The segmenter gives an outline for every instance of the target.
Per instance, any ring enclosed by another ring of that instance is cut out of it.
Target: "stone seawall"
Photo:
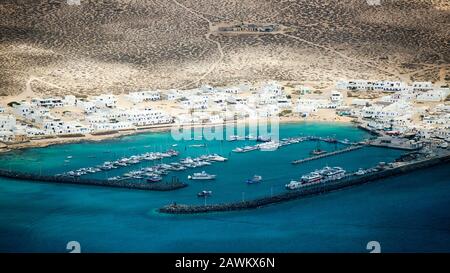
[[[87,185],[98,186],[111,187],[133,189],[143,190],[162,191],[169,191],[178,189],[183,188],[187,186],[187,184],[180,182],[176,181],[172,182],[148,183],[137,182],[123,181],[114,181],[95,179],[84,179],[71,177],[61,176],[53,176],[39,175],[28,173],[18,172],[14,171],[0,170],[0,177],[3,177],[11,179],[21,180],[35,182],[43,182],[61,184],[70,184]]]
[[[355,176],[321,185],[313,186],[304,189],[287,192],[272,196],[241,202],[208,205],[204,206],[200,205],[187,205],[171,204],[159,209],[159,212],[173,214],[189,214],[213,212],[220,212],[252,209],[296,199],[313,195],[320,194],[336,190],[377,180],[403,174],[420,169],[426,168],[441,164],[446,164],[450,163],[450,155],[446,155],[409,163],[402,166],[387,169],[373,173],[360,176]]]

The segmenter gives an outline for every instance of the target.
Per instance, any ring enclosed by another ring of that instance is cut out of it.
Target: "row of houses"
[[[14,132],[16,128],[16,118],[12,115],[7,115],[2,113],[1,115],[0,113],[0,141],[7,142],[12,140],[14,135]]]
[[[445,101],[450,93],[450,89],[446,88],[440,88],[430,91],[420,92],[409,90],[402,92],[395,93],[381,98],[382,101],[387,102],[394,103],[399,101],[422,102],[438,102]]]
[[[421,91],[421,92],[433,90],[435,88],[431,82],[413,82],[411,86],[406,83],[399,81],[376,81],[360,80],[356,80],[344,81],[342,80],[337,82],[336,88],[339,90],[362,91],[373,91],[392,92],[396,92],[408,90],[417,91]]]
[[[319,98],[305,98],[301,97],[297,99],[297,103],[294,112],[298,113],[303,116],[307,116],[315,112],[319,109],[335,109],[341,107],[343,103],[343,96],[341,92],[337,91],[332,91],[329,98],[317,97]]]

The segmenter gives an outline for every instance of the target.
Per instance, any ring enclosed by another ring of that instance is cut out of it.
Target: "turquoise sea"
[[[188,188],[167,192],[156,192],[85,186],[25,182],[0,178],[0,252],[66,252],[67,241],[79,241],[82,252],[368,252],[365,245],[370,241],[379,241],[383,252],[450,252],[450,169],[446,165],[322,195],[248,211],[194,215],[161,215],[155,209],[170,203],[201,204],[205,201],[196,197],[196,193],[204,189],[213,190],[213,196],[206,200],[210,203],[236,201],[285,192],[284,185],[302,174],[324,166],[341,166],[348,170],[372,166],[381,161],[390,161],[399,156],[402,151],[379,148],[368,148],[295,166],[289,161],[306,157],[317,145],[312,141],[285,147],[273,152],[256,151],[243,154],[231,153],[232,149],[255,141],[175,141],[168,132],[135,135],[101,142],[60,145],[12,152],[0,156],[0,168],[47,174],[55,174],[82,167],[88,167],[126,156],[154,151],[162,151],[172,148],[180,151],[180,157],[162,161],[168,162],[189,156],[217,153],[229,158],[227,162],[170,174],[189,184]],[[280,137],[307,135],[328,136],[356,141],[369,137],[367,133],[349,125],[324,123],[299,123],[280,125]],[[218,175],[214,182],[187,181],[186,176],[202,170]],[[113,176],[133,169],[158,163],[145,162],[140,165],[91,176],[102,178]],[[244,181],[255,174],[262,175],[264,180],[261,184],[247,185]],[[331,144],[321,143],[321,149],[332,150],[338,148]],[[208,146],[201,148],[188,146],[203,143]],[[70,154],[71,160],[65,162]]]

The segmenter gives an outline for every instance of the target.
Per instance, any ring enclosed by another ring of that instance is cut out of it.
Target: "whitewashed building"
[[[339,105],[343,102],[343,96],[341,92],[337,91],[332,91],[330,98],[331,102],[336,104],[340,104]]]
[[[13,107],[14,112],[16,115],[26,119],[32,122],[37,122],[39,123],[49,115],[48,112],[49,114],[48,108],[44,107],[39,107],[33,106],[27,102],[22,102],[19,103],[21,104],[14,104]]]
[[[351,101],[351,105],[356,106],[366,106],[370,104],[370,100],[366,99],[365,99],[356,98]]]
[[[394,118],[402,115],[409,114],[411,113],[411,109],[412,109],[411,105],[409,103],[401,102],[396,102],[398,103],[394,103],[387,106],[381,105],[373,105],[368,107],[364,107],[361,112],[362,117],[365,118],[379,119]]]
[[[448,95],[448,92],[445,90],[441,89],[437,89],[437,90],[428,91],[420,94],[417,96],[416,101],[421,102],[435,102],[444,101]]]
[[[438,125],[450,126],[450,114],[446,114],[442,115],[432,115],[424,116],[423,119],[423,123],[430,126],[440,126]]]
[[[265,91],[259,95],[258,103],[259,105],[263,105],[276,104],[279,96],[279,94],[275,92],[269,91]]]
[[[12,115],[10,115],[0,114],[0,131],[14,131],[16,126],[16,118]]]
[[[450,105],[442,104],[440,104],[436,106],[434,110],[437,112],[439,112],[450,113]]]
[[[367,90],[369,85],[368,86],[368,81],[364,80],[354,80],[344,83],[340,83],[339,87],[343,86],[347,88],[345,89],[352,90]]]
[[[60,98],[44,98],[46,99],[38,98],[35,98],[31,99],[31,105],[35,107],[43,107],[48,108],[63,107],[64,105],[64,103],[62,99]]]
[[[92,101],[98,109],[99,108],[115,108],[118,100],[117,99],[115,95],[109,94],[104,94],[97,96],[93,97]]]
[[[327,99],[319,98],[313,99],[315,98],[307,98],[309,99],[303,98],[298,98],[297,101],[297,107],[307,106],[311,106],[316,108],[319,109],[333,109],[337,108],[337,105],[329,100]]]
[[[100,111],[97,112],[95,116],[99,116],[105,118],[109,120],[126,120],[128,116],[129,109],[120,108],[117,108],[113,109],[107,109]]]
[[[135,125],[139,126],[143,126],[161,124],[165,124],[172,123],[173,121],[173,117],[168,114],[162,111],[149,109],[145,109],[143,110],[132,110],[128,112],[127,113],[127,121],[128,121]]]
[[[134,103],[140,103],[146,101],[154,101],[161,100],[161,96],[160,92],[156,91],[140,91],[138,92],[133,92],[126,95],[126,98],[130,101]]]
[[[109,122],[93,123],[90,126],[91,130],[95,132],[109,131],[113,131],[126,130],[135,128],[133,124],[131,122],[123,121],[113,121]]]
[[[408,86],[405,83],[397,81],[378,81],[356,80],[352,80],[348,81],[339,81],[336,87],[339,90],[345,89],[353,91],[375,91],[394,92],[406,90]]]
[[[64,97],[63,102],[64,106],[76,106],[77,102],[77,98],[75,96],[71,95],[68,95]]]
[[[260,93],[267,93],[277,95],[283,95],[284,93],[284,89],[282,85],[275,81],[271,81],[266,83],[261,87]]]
[[[432,83],[430,82],[413,82],[412,85],[412,90],[415,91],[429,91],[433,89],[434,88]]]
[[[399,81],[385,81],[383,87],[383,91],[388,92],[397,92],[406,90],[408,86],[404,83]]]
[[[186,109],[193,110],[207,109],[209,100],[208,96],[193,95],[193,96],[186,97],[185,99],[181,101],[182,106]]]
[[[200,87],[200,91],[201,89],[203,93],[214,93],[216,89],[213,87],[209,85],[203,85]]]
[[[284,96],[279,96],[277,100],[277,104],[278,108],[283,109],[288,109],[292,108],[292,104],[291,100],[286,97],[288,96],[282,95]]]
[[[47,135],[54,135],[75,134],[85,134],[90,132],[91,130],[83,125],[77,122],[71,121],[70,122],[59,120],[61,119],[48,119],[43,122],[43,128]]]
[[[223,93],[224,92],[228,94],[237,94],[241,93],[241,89],[237,87],[227,87],[223,89]]]
[[[280,113],[280,108],[276,105],[267,105],[258,109],[257,110],[257,115],[261,118],[266,118],[276,116]]]
[[[161,93],[161,98],[164,99],[171,101],[173,101],[182,98],[183,96],[181,91],[176,89],[171,89]]]
[[[175,123],[178,124],[195,124],[200,123],[201,120],[197,116],[190,114],[180,114],[182,115],[177,115],[175,119]]]
[[[448,141],[449,139],[450,141],[450,131],[448,127],[446,128],[441,128],[435,129],[431,131],[431,135],[436,138],[444,139]]]
[[[97,111],[97,107],[95,102],[91,101],[87,101],[82,100],[78,101],[77,106],[78,107],[80,108],[87,114],[95,113]]]

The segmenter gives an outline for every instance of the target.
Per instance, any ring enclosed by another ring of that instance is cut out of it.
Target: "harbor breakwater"
[[[159,209],[159,212],[170,214],[191,214],[213,212],[223,212],[230,211],[254,209],[269,205],[288,201],[341,189],[348,187],[362,184],[377,180],[407,173],[413,171],[441,164],[446,164],[450,163],[450,154],[439,156],[418,161],[407,163],[401,166],[388,168],[380,171],[359,176],[355,176],[327,183],[322,185],[312,186],[299,190],[291,191],[267,197],[246,201],[230,203],[205,205],[196,205],[170,204]]]
[[[177,181],[168,182],[150,183],[135,182],[125,181],[114,181],[95,179],[83,179],[72,177],[62,176],[40,175],[35,174],[12,171],[4,170],[0,170],[0,177],[3,177],[11,179],[21,180],[35,182],[45,182],[49,183],[70,184],[87,185],[96,186],[111,187],[133,189],[143,190],[158,191],[169,191],[178,189],[183,188],[188,184]]]

